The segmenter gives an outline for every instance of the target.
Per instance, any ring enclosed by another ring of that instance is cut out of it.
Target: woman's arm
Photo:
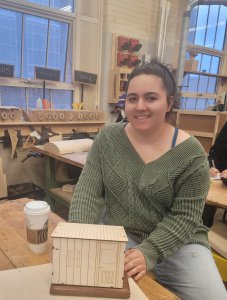
[[[169,256],[180,247],[189,243],[195,238],[196,240],[195,234],[207,237],[206,236],[207,232],[206,228],[202,224],[202,214],[205,203],[205,200],[208,192],[210,180],[209,175],[209,167],[205,156],[193,160],[188,168],[179,178],[175,185],[173,204],[169,212],[157,226],[155,230],[139,245],[136,248],[142,252],[146,258],[147,270],[152,269],[156,263],[161,262],[164,258]]]
[[[79,178],[78,182],[76,186],[70,208],[69,215],[69,222],[86,223],[99,223],[100,219],[105,206],[103,196],[103,184],[101,164],[100,153],[99,149],[100,145],[100,138],[99,133],[95,139],[91,148],[88,155],[86,163]]]

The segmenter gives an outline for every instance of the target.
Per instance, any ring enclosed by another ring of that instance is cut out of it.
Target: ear
[[[172,108],[174,101],[174,97],[172,96],[167,100],[168,102],[167,101],[168,105],[167,110],[166,112],[170,112]]]

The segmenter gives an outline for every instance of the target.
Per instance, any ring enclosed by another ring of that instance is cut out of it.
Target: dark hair
[[[172,107],[178,108],[178,101],[176,98],[176,83],[171,71],[165,65],[161,63],[156,59],[152,59],[149,63],[146,63],[142,65],[140,65],[134,68],[128,79],[128,82],[126,92],[127,94],[130,81],[135,77],[143,74],[150,75],[154,75],[162,79],[163,84],[165,89],[167,93],[167,101],[169,102],[171,96],[175,97],[174,98],[174,102]]]

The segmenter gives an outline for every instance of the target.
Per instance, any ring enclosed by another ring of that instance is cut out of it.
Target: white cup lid
[[[47,202],[43,201],[38,201],[34,200],[27,203],[24,208],[24,213],[32,215],[39,215],[44,213],[48,213],[50,211],[50,207]]]

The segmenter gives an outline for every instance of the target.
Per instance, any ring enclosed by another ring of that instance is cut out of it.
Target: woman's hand
[[[227,170],[223,170],[225,171],[222,171],[220,175],[221,175],[221,177],[227,178]]]
[[[134,249],[130,249],[126,251],[125,256],[125,267],[124,267],[126,274],[127,272],[128,277],[132,277],[135,281],[139,280],[141,277],[145,275],[146,271],[146,262],[145,258],[143,254],[140,250]]]
[[[210,170],[210,175],[213,177],[217,176],[218,173],[220,173],[219,170],[213,167],[211,167]]]

